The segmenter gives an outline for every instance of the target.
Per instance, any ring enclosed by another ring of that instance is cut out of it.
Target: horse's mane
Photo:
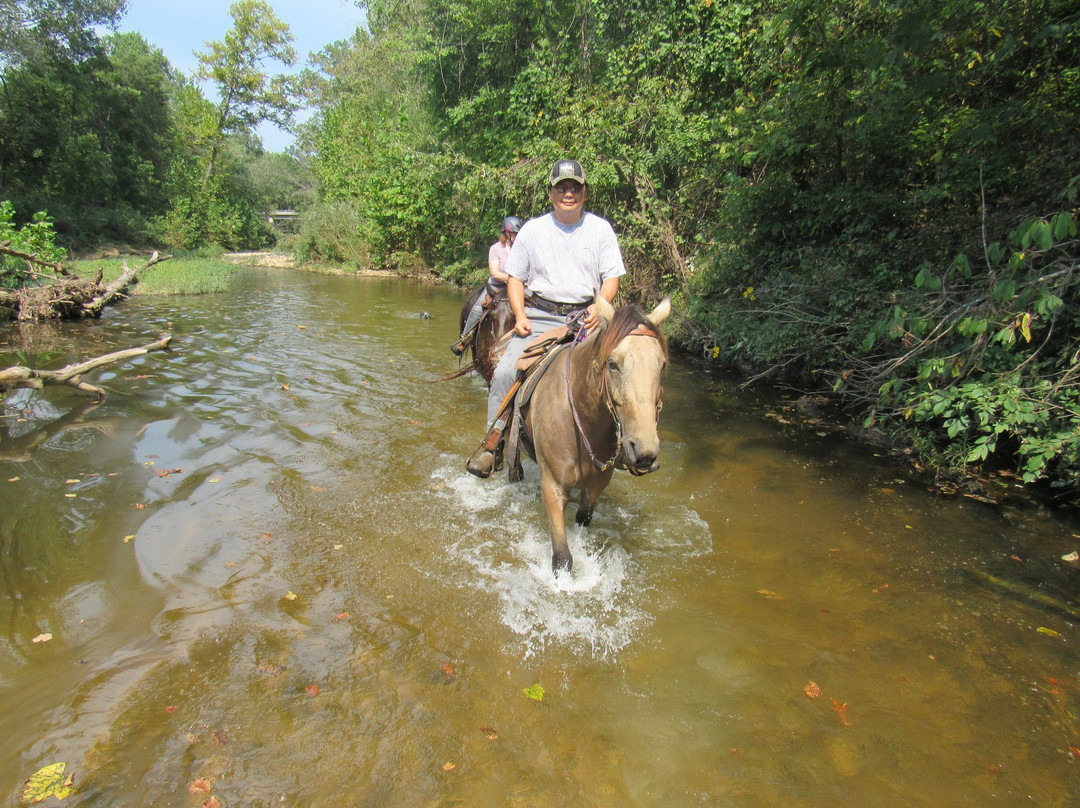
[[[668,349],[666,341],[660,331],[647,317],[641,307],[635,304],[630,304],[616,309],[612,319],[602,334],[598,349],[601,363],[605,362],[622,339],[641,327],[655,336],[659,342],[665,358],[668,358]]]

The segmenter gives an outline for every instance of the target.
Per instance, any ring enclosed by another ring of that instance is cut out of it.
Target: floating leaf
[[[481,727],[480,729],[489,740],[495,740],[499,737],[495,729],[491,727]]]
[[[443,771],[451,771],[457,768],[456,764],[449,762],[444,763],[442,767]]]
[[[129,543],[136,538],[136,534],[130,534],[126,536],[125,536],[123,540],[124,543]]]
[[[777,593],[771,590],[761,589],[755,593],[767,599],[784,600],[785,598]]]
[[[209,777],[198,777],[190,784],[188,789],[190,794],[197,794],[202,793],[209,794],[213,788],[213,780]]]
[[[73,775],[65,777],[66,763],[60,762],[41,768],[30,777],[24,784],[20,800],[24,804],[36,804],[51,796],[61,800],[73,794]]]
[[[1065,555],[1061,556],[1061,560],[1068,562],[1077,562],[1080,558],[1080,554],[1076,551],[1074,551]]]
[[[221,804],[216,796],[212,796],[202,804],[202,808],[221,808]]]
[[[843,726],[853,726],[853,724],[847,717],[846,713],[847,707],[847,703],[839,703],[836,699],[832,699],[833,710],[837,713]]]
[[[53,635],[50,633],[43,633],[38,635],[32,639],[32,643],[40,643],[47,642],[53,639]]]
[[[293,601],[299,597],[291,590],[286,593],[284,597],[286,600]]]
[[[808,698],[819,698],[822,694],[821,687],[811,680],[803,689]]]
[[[454,667],[449,663],[442,663],[440,667],[442,673],[449,677],[454,675]]]
[[[320,690],[319,686],[315,685],[310,685],[305,688],[305,692],[307,696],[311,697],[315,697],[319,694]]]
[[[1057,637],[1061,635],[1057,631],[1046,627],[1041,626],[1036,629],[1040,633],[1052,637]]]
[[[346,612],[337,613],[334,617],[335,621],[341,621],[346,620],[350,617],[350,613]]]
[[[542,685],[538,684],[534,685],[523,689],[523,693],[529,698],[538,702],[542,702],[545,696],[545,690]]]

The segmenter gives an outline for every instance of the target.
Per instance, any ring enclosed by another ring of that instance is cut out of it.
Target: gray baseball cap
[[[571,159],[564,159],[556,162],[553,167],[550,174],[549,186],[554,186],[561,181],[567,179],[575,181],[584,185],[586,181],[584,171],[581,165],[578,161]]]

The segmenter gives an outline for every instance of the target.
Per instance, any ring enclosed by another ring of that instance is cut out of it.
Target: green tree
[[[289,27],[276,16],[269,4],[260,0],[239,0],[229,7],[234,24],[221,41],[207,42],[207,52],[195,52],[199,62],[198,78],[211,80],[217,94],[217,114],[203,182],[207,184],[214,173],[221,145],[229,134],[247,133],[266,120],[282,126],[289,125],[297,106],[292,78],[283,74],[269,75],[262,66],[268,59],[291,67],[297,59]]]
[[[31,60],[63,58],[76,61],[92,53],[97,45],[97,37],[93,26],[116,24],[126,8],[126,0],[0,0],[0,68]]]

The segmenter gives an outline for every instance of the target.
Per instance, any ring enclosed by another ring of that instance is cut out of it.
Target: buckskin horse
[[[566,538],[565,510],[573,491],[580,492],[575,523],[587,527],[596,504],[618,466],[638,477],[656,470],[660,444],[657,428],[661,404],[661,379],[668,360],[667,345],[658,328],[672,310],[666,298],[648,315],[637,305],[615,308],[597,295],[596,301],[599,324],[583,341],[574,341],[552,360],[533,388],[524,410],[525,439],[521,443],[539,467],[542,498],[552,535],[552,569],[556,574],[573,569]]]

